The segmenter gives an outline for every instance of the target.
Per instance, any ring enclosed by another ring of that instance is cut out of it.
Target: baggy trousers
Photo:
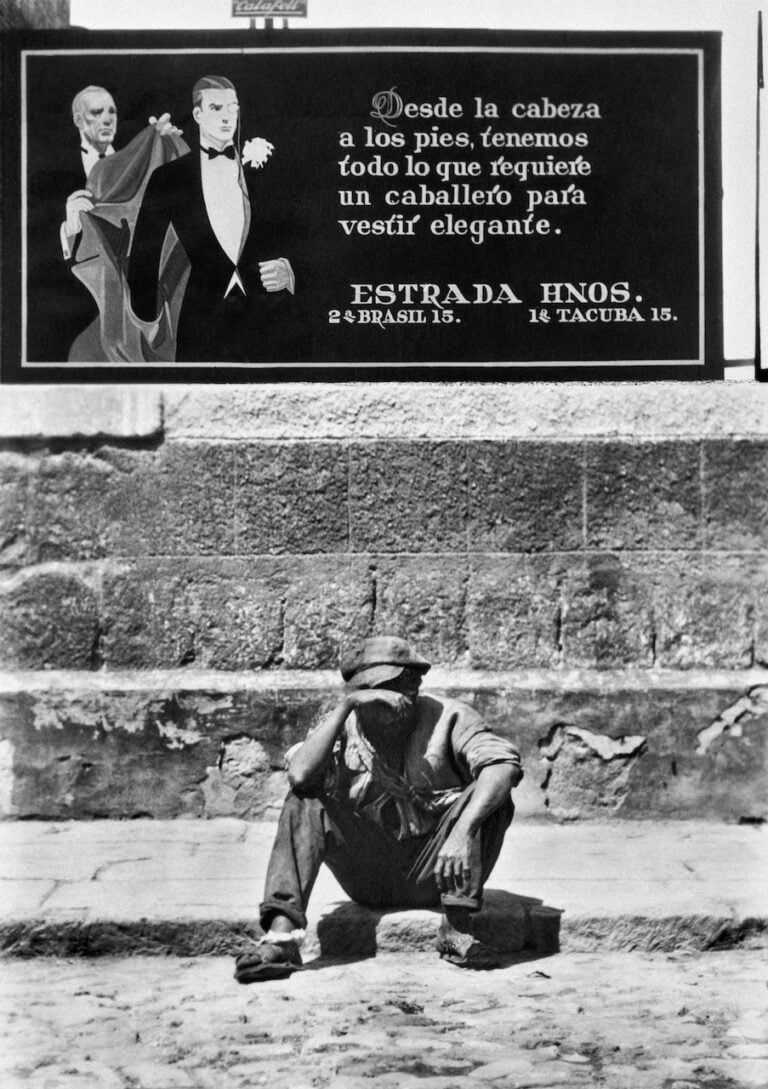
[[[276,913],[288,917],[297,928],[307,928],[306,908],[321,865],[324,861],[348,896],[359,904],[372,907],[461,907],[474,911],[481,909],[484,884],[497,860],[515,809],[510,798],[488,815],[471,840],[471,878],[453,892],[440,894],[433,872],[438,853],[474,792],[474,784],[470,784],[453,805],[442,815],[435,829],[425,835],[399,840],[381,826],[355,812],[350,805],[323,794],[308,795],[290,791],[283,806],[267,872],[264,899],[260,906],[260,925],[267,932]]]

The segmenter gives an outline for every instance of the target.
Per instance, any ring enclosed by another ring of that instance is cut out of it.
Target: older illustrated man
[[[494,865],[513,815],[511,791],[523,777],[519,753],[513,744],[490,731],[472,708],[461,702],[420,693],[421,681],[431,664],[400,637],[384,636],[367,639],[340,663],[346,690],[328,715],[286,757],[290,791],[283,807],[268,868],[259,921],[265,934],[253,948],[237,957],[235,978],[243,984],[284,977],[302,967],[300,948],[307,922],[307,904],[322,862],[326,864],[352,900],[371,907],[443,907],[436,943],[441,957],[463,968],[494,968],[502,962],[499,954],[474,936],[473,919],[482,906],[483,887]]]
[[[95,167],[115,162],[118,110],[113,95],[104,87],[91,84],[76,93],[70,104],[75,139],[60,133],[36,133],[29,159],[26,200],[28,220],[27,309],[27,356],[30,361],[45,362],[81,361],[77,352],[80,335],[98,318],[98,308],[92,296],[73,271],[82,259],[83,215],[94,210],[95,202],[93,180],[97,173]],[[149,124],[159,136],[165,137],[180,132],[170,124],[170,114],[164,113],[159,117],[149,117]],[[136,125],[128,123],[130,141],[136,136]]]
[[[79,156],[83,180],[85,183],[94,166],[103,159],[116,153],[114,143],[117,132],[118,118],[117,109],[112,95],[103,87],[88,85],[74,97],[72,104],[72,118],[80,136]],[[63,254],[66,259],[73,257],[77,237],[81,231],[81,213],[94,210],[93,193],[84,185],[71,193],[67,198],[65,219],[60,228],[60,236]],[[180,131],[171,125],[169,112],[158,117],[149,117],[149,124],[154,125],[161,135]]]

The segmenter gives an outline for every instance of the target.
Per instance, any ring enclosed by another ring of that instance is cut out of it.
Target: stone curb
[[[662,951],[768,946],[768,836],[763,828],[690,822],[514,824],[487,887],[478,933],[510,957],[524,960],[529,952]],[[0,881],[0,953],[13,957],[166,954],[185,956],[234,954],[258,936],[257,907],[275,828],[273,822],[209,821],[8,822],[0,826],[2,877]],[[307,954],[342,958],[433,949],[438,915],[437,910],[372,910],[349,902],[328,871],[322,869],[310,902]]]
[[[132,922],[106,919],[88,923],[72,920],[57,922],[36,918],[0,924],[0,956],[17,958],[169,955],[183,957],[235,955],[253,943],[262,931],[252,920],[143,920]],[[563,919],[557,941],[539,942],[529,915],[519,931],[506,928],[506,935],[489,926],[486,933],[491,943],[511,960],[524,960],[530,954],[638,951],[643,952],[704,951],[734,948],[768,948],[768,912],[765,917],[738,921],[720,915],[672,916],[653,919],[643,916],[591,917]],[[403,911],[383,914],[351,904],[343,919],[309,926],[303,951],[309,957],[359,958],[385,953],[427,952],[434,949],[439,912]]]

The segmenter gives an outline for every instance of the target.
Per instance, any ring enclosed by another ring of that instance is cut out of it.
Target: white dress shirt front
[[[211,227],[221,247],[236,267],[242,248],[246,219],[245,198],[240,181],[240,164],[237,158],[231,159],[224,155],[209,158],[205,144],[201,142],[201,172],[203,193],[206,210]],[[236,268],[225,293],[225,298],[236,285],[245,294],[243,285]]]

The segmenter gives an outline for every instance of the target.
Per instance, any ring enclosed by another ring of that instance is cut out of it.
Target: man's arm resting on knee
[[[464,876],[471,875],[471,840],[487,816],[494,812],[509,796],[511,791],[522,779],[522,771],[519,766],[509,763],[498,763],[482,768],[477,777],[473,796],[448,836],[438,855],[435,870],[436,881],[441,891],[449,892],[461,885]]]

